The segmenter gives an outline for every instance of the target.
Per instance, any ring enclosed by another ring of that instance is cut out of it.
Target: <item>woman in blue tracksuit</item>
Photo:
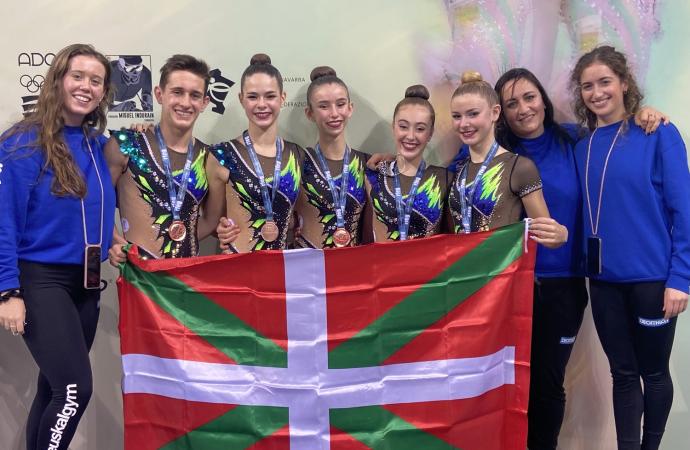
[[[571,74],[576,116],[590,133],[576,145],[575,154],[583,196],[584,236],[593,316],[598,335],[610,364],[613,381],[614,414],[619,449],[659,449],[672,401],[673,389],[669,366],[677,315],[686,309],[690,284],[690,196],[687,192],[690,181],[686,149],[678,130],[672,125],[662,127],[650,136],[629,117],[637,111],[642,97],[624,55],[609,46],[601,46],[582,56]],[[644,415],[644,428],[640,442],[640,422]]]
[[[566,367],[581,323],[588,298],[581,263],[580,211],[581,200],[573,150],[579,129],[575,126],[562,126],[555,122],[553,105],[538,79],[526,69],[512,69],[501,76],[495,86],[502,105],[502,112],[497,131],[497,140],[513,151],[528,157],[536,164],[542,179],[543,193],[551,215],[556,221],[568,228],[570,239],[561,247],[555,249],[539,246],[535,271],[530,396],[528,411],[528,446],[530,450],[555,449],[564,414],[565,402],[564,380]]]
[[[90,45],[73,44],[57,53],[48,71],[35,109],[23,120],[13,126],[0,137],[0,196],[3,202],[3,211],[0,215],[0,324],[17,336],[21,335],[39,368],[37,390],[26,426],[27,449],[67,449],[92,393],[92,376],[88,353],[94,338],[99,314],[100,280],[100,264],[106,257],[113,231],[115,196],[107,165],[102,151],[107,108],[112,98],[109,61]]]

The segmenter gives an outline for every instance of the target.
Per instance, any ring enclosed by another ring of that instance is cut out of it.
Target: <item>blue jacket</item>
[[[685,145],[676,127],[672,125],[662,126],[653,134],[648,135],[630,119],[621,133],[610,156],[604,182],[598,233],[602,241],[602,274],[592,278],[615,282],[632,282],[665,281],[668,286],[688,293],[690,285],[690,176]],[[604,163],[608,151],[621,122],[597,128],[592,141],[589,172],[589,195],[593,221],[596,222],[596,213]],[[584,209],[584,236],[592,236],[593,232],[589,217],[585,186],[586,164],[589,135],[576,145],[576,157],[585,204]]]
[[[3,209],[0,219],[0,291],[19,287],[18,260],[46,263],[83,264],[85,244],[80,199],[73,197],[57,197],[50,192],[54,175],[50,167],[43,170],[45,159],[43,151],[33,145],[37,135],[34,131],[2,137],[0,144],[0,198]],[[74,160],[85,177],[87,185],[87,194],[84,200],[88,243],[93,244],[98,242],[101,226],[103,235],[102,248],[102,260],[106,259],[112,238],[115,203],[115,196],[110,175],[102,150],[106,140],[104,136],[92,137],[90,141],[102,180],[104,192],[103,220],[101,225],[101,202],[98,181],[82,129],[78,127],[64,127],[63,134]]]

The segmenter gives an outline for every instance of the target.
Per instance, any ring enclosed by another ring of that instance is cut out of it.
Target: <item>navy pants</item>
[[[39,368],[37,392],[31,407],[26,430],[27,450],[67,449],[92,394],[92,378],[89,351],[94,339],[99,313],[100,290],[87,290],[83,288],[83,265],[45,264],[19,261],[20,283],[24,290],[27,323],[24,340]]]
[[[613,382],[613,403],[618,445],[619,450],[654,450],[659,448],[673,399],[673,386],[669,370],[669,361],[675,333],[676,319],[664,320],[662,311],[665,282],[629,283],[614,283],[590,280],[590,289],[594,322],[602,345],[609,361]],[[640,441],[641,421],[644,416],[644,433]],[[640,380],[645,384],[643,390]]]
[[[528,449],[533,450],[555,450],[565,410],[565,391],[563,386],[567,364],[578,332],[580,328],[588,299],[584,277],[577,278],[539,278],[535,280],[534,295],[530,380],[530,393],[528,411]]]

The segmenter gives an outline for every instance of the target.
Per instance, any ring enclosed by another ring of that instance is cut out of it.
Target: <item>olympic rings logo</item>
[[[26,75],[27,74],[20,76],[20,85],[25,88],[31,93],[35,93],[39,91],[42,87],[46,79],[40,74],[34,76]]]

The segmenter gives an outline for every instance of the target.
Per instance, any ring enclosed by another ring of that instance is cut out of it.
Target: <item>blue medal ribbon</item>
[[[349,172],[350,148],[346,144],[343,162],[340,191],[336,188],[335,183],[319,144],[317,143],[315,147],[315,152],[317,156],[323,172],[330,189],[335,208],[336,222],[337,228],[345,228],[345,224],[344,217],[346,205],[349,180]]]
[[[395,195],[398,223],[398,229],[400,236],[400,240],[406,240],[408,234],[410,218],[412,207],[422,177],[426,168],[426,164],[424,160],[421,160],[407,197],[405,201],[403,201],[401,186],[399,178],[400,174],[396,164],[393,174],[395,191]]]
[[[461,205],[462,224],[464,233],[471,233],[471,227],[472,210],[474,195],[478,184],[477,181],[481,179],[484,173],[499,149],[498,143],[494,141],[485,159],[482,163],[474,179],[473,185],[468,193],[466,187],[468,168],[470,160],[464,165],[456,183],[456,187],[458,191]]]
[[[155,132],[157,138],[165,173],[167,180],[171,210],[174,221],[180,221],[180,213],[186,191],[191,169],[193,155],[194,139],[190,139],[188,146],[185,165],[183,170],[181,183],[177,191],[171,168],[168,150],[160,129],[160,125],[156,125]]]
[[[273,222],[273,203],[280,183],[281,173],[283,146],[282,140],[279,138],[276,139],[276,153],[274,169],[274,174],[272,182],[272,191],[270,196],[267,185],[261,165],[258,158],[257,154],[247,130],[243,131],[243,140],[247,149],[260,185],[267,222]]]

